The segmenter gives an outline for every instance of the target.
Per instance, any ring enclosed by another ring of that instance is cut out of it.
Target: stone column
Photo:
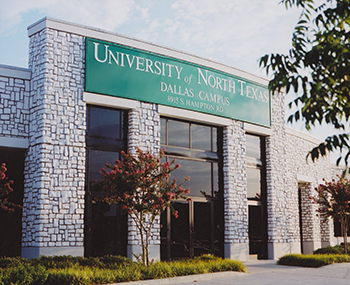
[[[29,148],[25,164],[25,181],[23,219],[22,257],[31,258],[41,255],[73,255],[82,256],[84,252],[83,242],[84,238],[85,170],[85,124],[86,108],[82,98],[84,87],[84,70],[85,42],[83,37],[45,28],[30,36],[29,66],[32,72],[29,108]]]
[[[248,217],[247,194],[246,157],[246,145],[245,132],[242,126],[242,123],[237,121],[232,121],[231,125],[225,128],[223,134],[223,161],[224,183],[224,212],[225,226],[224,239],[225,245],[224,254],[225,258],[237,259],[245,261],[249,259]]]
[[[286,165],[285,152],[286,154],[285,143],[286,138],[285,129],[285,115],[284,94],[281,93],[271,96],[271,123],[272,135],[266,139],[266,163],[267,185],[267,217],[268,239],[268,259],[276,259],[282,255],[290,252],[290,247],[288,235],[288,228],[290,211],[288,206],[288,189],[286,189]]]
[[[308,198],[311,196],[315,196],[316,192],[313,189],[317,186],[313,183],[304,183],[300,186],[301,192],[301,207],[302,219],[303,251],[304,254],[312,254],[313,251],[321,247],[321,228],[320,219],[317,215],[316,210],[318,206],[315,204],[313,204],[311,199]]]
[[[128,122],[128,152],[135,154],[138,147],[143,151],[149,151],[155,154],[159,153],[160,147],[160,117],[158,113],[158,105],[140,102],[140,107],[129,111]],[[142,251],[140,235],[132,219],[129,218],[128,223],[128,243],[127,254],[128,258],[135,259],[134,254],[140,254]],[[149,259],[160,260],[160,219],[158,218],[154,223],[150,239],[149,252]]]

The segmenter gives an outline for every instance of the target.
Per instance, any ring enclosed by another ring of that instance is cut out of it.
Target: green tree
[[[170,162],[161,163],[161,160],[164,156],[164,150],[160,151],[158,156],[142,151],[138,149],[136,155],[128,154],[122,152],[123,160],[117,160],[113,166],[106,164],[106,166],[110,171],[101,168],[101,173],[102,179],[98,182],[103,188],[105,195],[104,201],[110,203],[122,205],[123,209],[135,223],[141,237],[142,249],[142,260],[145,266],[149,266],[149,253],[148,249],[152,226],[163,210],[169,207],[176,218],[178,217],[178,213],[173,209],[172,204],[173,201],[181,198],[191,200],[185,196],[189,193],[190,189],[185,189],[182,185],[191,178],[187,177],[180,185],[174,178],[170,183],[170,177],[172,172],[181,166],[175,163],[175,159]]]
[[[5,211],[10,212],[10,213],[15,211],[14,210],[18,208],[22,208],[22,206],[18,205],[15,204],[9,201],[8,200],[8,195],[14,190],[10,187],[13,183],[13,181],[8,179],[8,177],[6,177],[6,173],[7,169],[5,163],[2,163],[0,167],[0,208]]]
[[[335,129],[340,130],[340,134],[328,136],[325,141],[310,151],[309,155],[314,160],[330,151],[337,149],[341,151],[343,155],[337,160],[337,165],[343,158],[347,166],[350,153],[349,135],[345,130],[345,124],[349,124],[350,109],[350,0],[327,0],[317,8],[313,0],[282,0],[281,3],[285,4],[286,8],[301,8],[300,20],[295,27],[292,37],[292,46],[288,54],[272,54],[261,57],[259,61],[260,66],[266,70],[267,74],[272,73],[272,78],[269,83],[269,87],[272,92],[278,92],[285,88],[286,93],[295,92],[296,98],[288,104],[290,108],[294,107],[298,109],[288,118],[289,123],[304,118],[305,125],[308,130],[317,123],[321,124],[325,123],[333,125]]]
[[[338,181],[333,180],[320,185],[316,188],[317,196],[311,197],[315,202],[319,204],[319,208],[317,210],[320,214],[326,221],[329,216],[335,220],[340,221],[344,239],[345,255],[348,251],[347,234],[349,225],[350,217],[350,181],[346,178],[340,176]]]

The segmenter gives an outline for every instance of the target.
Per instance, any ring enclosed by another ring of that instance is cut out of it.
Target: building
[[[315,207],[308,198],[323,178],[331,178],[335,174],[327,156],[314,163],[306,161],[306,153],[319,141],[305,134],[286,127],[284,94],[269,95],[266,80],[233,68],[192,55],[100,30],[45,17],[27,29],[30,40],[28,69],[0,65],[0,157],[8,166],[8,176],[16,181],[17,201],[23,200],[23,213],[12,217],[15,234],[3,236],[1,244],[7,243],[6,248],[29,258],[45,255],[62,255],[93,256],[107,254],[120,254],[130,256],[141,251],[135,227],[118,208],[93,202],[94,198],[102,195],[90,182],[99,177],[99,169],[105,164],[119,158],[121,151],[134,152],[137,147],[157,153],[164,146],[168,159],[176,157],[181,165],[177,173],[178,177],[192,176],[186,186],[191,188],[192,203],[175,203],[180,215],[176,220],[166,211],[154,228],[150,249],[152,259],[173,259],[208,253],[235,259],[263,258],[275,259],[286,253],[310,253],[317,248],[337,242],[331,221],[324,223],[316,216]]]

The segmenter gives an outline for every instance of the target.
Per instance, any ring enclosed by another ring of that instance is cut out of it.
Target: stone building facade
[[[96,173],[94,161],[108,152],[118,154],[122,150],[132,153],[138,148],[156,153],[164,146],[170,146],[169,139],[172,134],[171,126],[177,124],[193,130],[209,130],[212,135],[210,152],[182,148],[187,157],[181,154],[178,148],[170,147],[167,156],[182,159],[185,166],[187,162],[195,178],[197,174],[193,164],[208,169],[214,195],[209,199],[199,198],[189,206],[178,204],[189,216],[177,222],[167,214],[162,215],[154,227],[151,242],[151,257],[157,259],[171,259],[205,253],[214,253],[224,257],[245,260],[252,258],[275,259],[286,253],[309,253],[322,246],[335,243],[332,221],[324,223],[316,216],[315,207],[308,198],[323,178],[330,179],[334,174],[328,156],[314,163],[306,160],[306,153],[319,141],[305,134],[286,127],[284,94],[271,95],[271,126],[263,126],[245,121],[153,103],[147,98],[142,101],[86,91],[86,37],[130,47],[200,65],[267,86],[267,81],[235,69],[190,55],[111,33],[49,18],[45,18],[29,27],[28,32],[30,40],[28,70],[0,65],[0,155],[12,149],[22,150],[24,162],[22,230],[20,239],[22,256],[32,258],[41,255],[65,255],[90,256],[104,253],[123,254],[131,257],[140,251],[140,241],[134,225],[117,209],[111,207],[103,212],[93,202],[94,191],[90,183]],[[110,134],[100,134],[98,138],[93,134],[103,130],[103,124],[94,129],[92,125],[108,113],[121,118],[118,124],[121,134],[118,138]],[[104,230],[98,224],[112,227],[117,223],[119,227],[110,240],[104,240],[97,233]],[[258,187],[256,198],[249,195],[251,187]],[[182,228],[184,233],[176,235],[171,232]],[[195,134],[191,133],[189,140],[195,144]],[[207,224],[207,232],[196,225]],[[120,239],[121,243],[115,244],[114,238]],[[119,249],[126,244],[127,251]]]

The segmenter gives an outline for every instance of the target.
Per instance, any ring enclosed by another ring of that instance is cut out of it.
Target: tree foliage
[[[178,184],[176,179],[170,180],[171,173],[181,166],[175,163],[175,159],[170,162],[161,163],[161,159],[165,156],[162,149],[158,156],[142,151],[138,149],[136,155],[128,154],[122,152],[123,160],[117,160],[113,166],[106,164],[106,166],[110,171],[102,168],[101,173],[102,179],[98,182],[103,188],[105,195],[104,201],[117,204],[122,205],[123,209],[135,223],[140,235],[142,243],[142,259],[145,265],[149,265],[148,245],[152,227],[157,217],[169,206],[173,213],[177,219],[178,213],[172,208],[172,202],[177,199],[191,199],[186,197],[190,190],[183,187],[183,183],[191,178],[187,177],[182,183]]]
[[[327,220],[328,217],[330,217],[337,221],[340,221],[343,235],[344,239],[345,253],[347,253],[347,235],[350,219],[350,182],[347,178],[339,177],[338,181],[333,180],[320,185],[316,188],[317,196],[311,197],[315,202],[319,204],[317,212]]]
[[[328,136],[325,141],[310,151],[311,158],[314,160],[330,151],[336,150],[345,151],[345,155],[338,158],[337,165],[343,158],[347,165],[350,152],[349,134],[345,130],[345,124],[349,124],[350,111],[350,0],[327,0],[317,8],[313,0],[282,0],[281,3],[285,4],[286,8],[297,7],[301,9],[300,17],[292,36],[292,46],[288,54],[272,54],[261,57],[259,62],[260,66],[264,68],[268,74],[272,71],[272,78],[268,85],[272,92],[279,92],[283,89],[287,92],[296,92],[296,98],[288,104],[291,109],[294,105],[297,109],[288,119],[289,123],[304,118],[305,125],[308,130],[317,123],[333,124],[334,128],[340,130],[340,134]]]
[[[7,169],[5,163],[2,163],[0,167],[0,208],[5,211],[10,212],[10,213],[15,211],[14,210],[18,208],[23,208],[19,205],[17,205],[9,201],[8,200],[8,195],[14,190],[10,187],[13,183],[13,181],[8,179],[8,177],[6,177],[6,173]]]

